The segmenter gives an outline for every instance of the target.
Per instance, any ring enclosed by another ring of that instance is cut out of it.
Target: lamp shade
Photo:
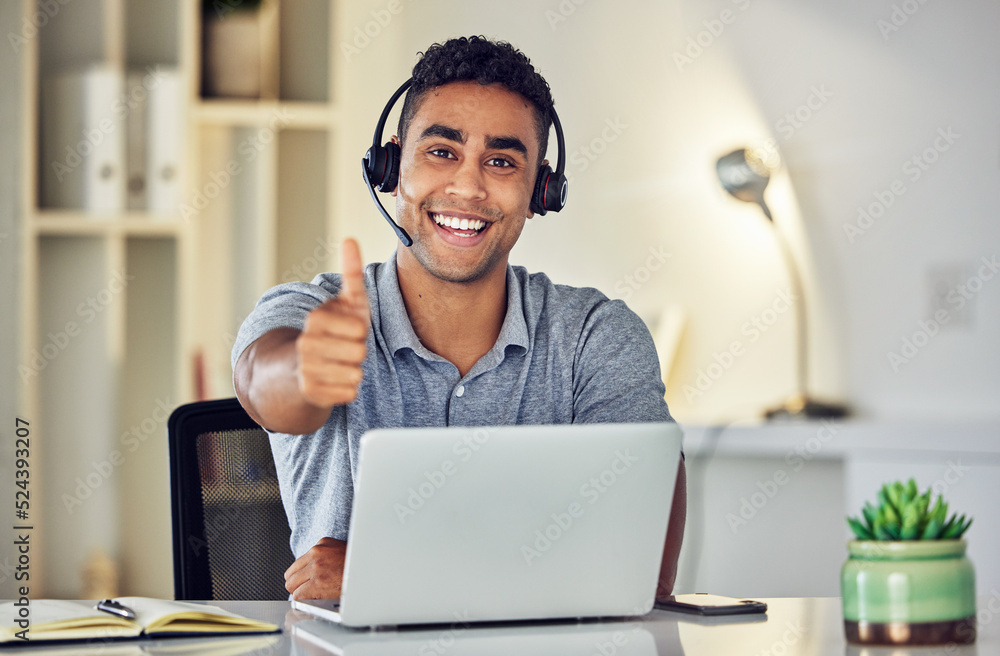
[[[770,173],[768,168],[762,160],[745,149],[738,149],[722,157],[717,161],[716,168],[718,177],[724,189],[739,200],[758,204],[761,208],[768,220],[772,220],[771,213],[764,200],[764,192],[770,180]]]

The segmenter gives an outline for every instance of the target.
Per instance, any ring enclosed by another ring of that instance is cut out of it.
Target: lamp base
[[[767,410],[764,415],[767,420],[797,419],[835,419],[847,417],[851,413],[846,405],[821,402],[798,393],[780,406]]]

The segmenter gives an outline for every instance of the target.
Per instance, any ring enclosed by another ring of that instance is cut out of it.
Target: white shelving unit
[[[232,396],[229,352],[239,324],[266,287],[328,269],[334,234],[335,144],[338,121],[334,49],[338,4],[333,0],[264,0],[277,8],[279,36],[278,99],[263,101],[200,98],[201,0],[85,0],[58,6],[24,51],[26,135],[22,141],[26,178],[19,317],[22,336],[17,361],[39,370],[22,378],[21,393],[36,443],[33,477],[36,549],[32,563],[33,596],[79,597],[82,566],[94,548],[105,550],[119,566],[122,593],[172,596],[168,463],[165,442],[167,413],[178,405],[194,400],[200,388],[209,399]],[[183,187],[181,209],[168,215],[129,211],[97,214],[43,205],[40,193],[39,118],[41,81],[57,72],[96,64],[109,65],[123,71],[155,65],[177,66],[185,81],[186,154],[179,172]],[[21,0],[26,18],[45,10],[34,0]]]

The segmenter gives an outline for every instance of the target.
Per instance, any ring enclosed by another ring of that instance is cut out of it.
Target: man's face
[[[451,83],[427,92],[409,126],[402,145],[399,185],[395,191],[398,223],[411,235],[414,244],[399,257],[414,257],[428,272],[440,279],[455,282],[472,282],[507,264],[507,256],[520,235],[526,218],[532,217],[529,205],[538,163],[538,146],[533,107],[525,98],[497,84],[485,86],[472,81]]]

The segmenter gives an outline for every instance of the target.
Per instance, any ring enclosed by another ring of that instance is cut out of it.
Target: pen
[[[112,599],[106,599],[97,603],[95,607],[96,610],[103,611],[130,620],[134,620],[136,616],[134,611],[130,608]]]

